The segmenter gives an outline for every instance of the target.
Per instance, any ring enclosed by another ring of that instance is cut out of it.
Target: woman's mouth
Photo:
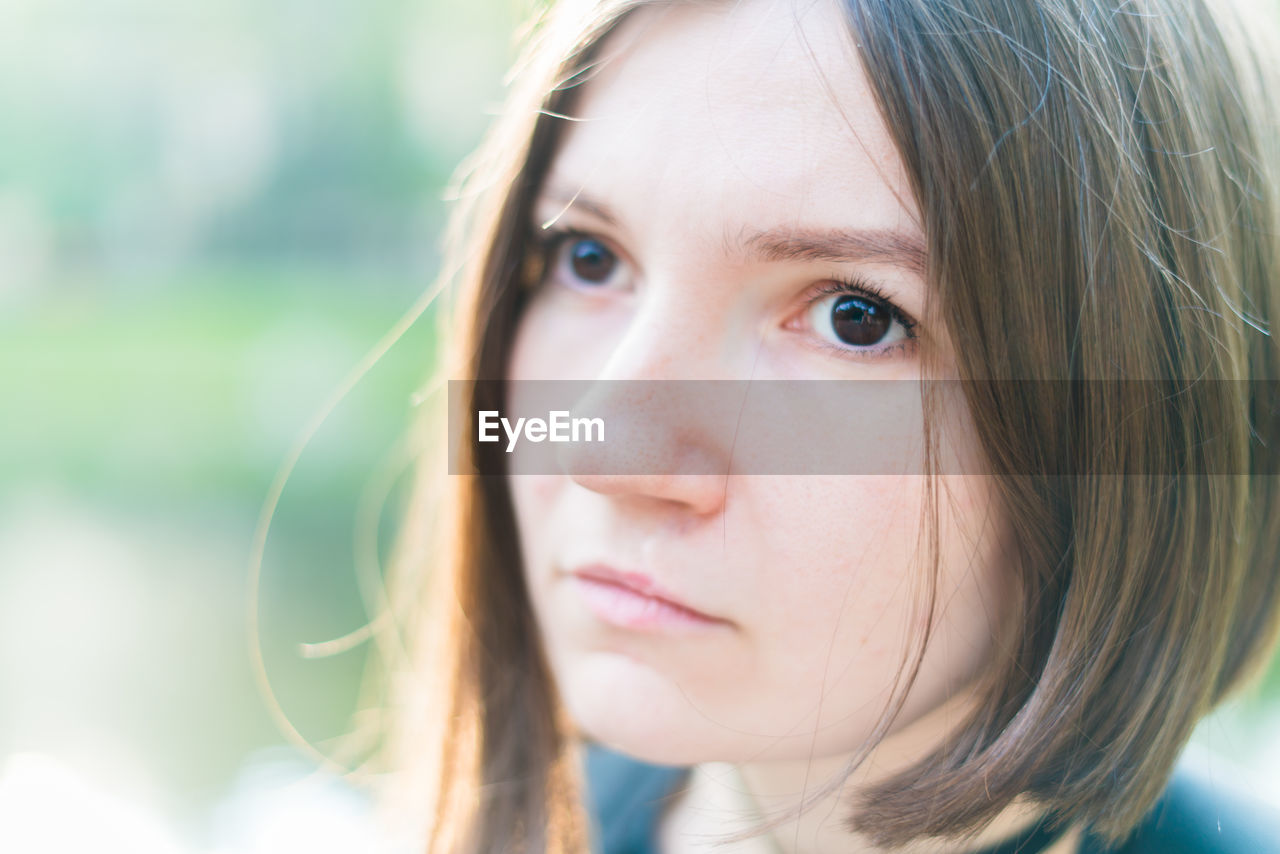
[[[728,621],[698,611],[663,593],[652,580],[642,574],[623,572],[599,564],[579,568],[571,573],[574,585],[586,606],[602,621],[618,627],[641,631],[664,632],[702,631],[730,626]]]

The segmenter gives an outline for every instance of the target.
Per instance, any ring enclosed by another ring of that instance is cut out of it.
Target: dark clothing
[[[1079,854],[1280,854],[1280,815],[1273,808],[1225,793],[1190,770],[1180,767],[1161,799],[1127,842],[1117,848],[1105,846],[1086,833]],[[587,797],[597,843],[594,854],[659,854],[656,838],[657,819],[665,806],[683,789],[688,773],[688,768],[646,764],[591,743],[586,750]]]

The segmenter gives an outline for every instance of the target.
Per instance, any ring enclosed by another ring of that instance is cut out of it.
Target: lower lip
[[[584,576],[573,576],[574,581],[587,606],[600,620],[622,628],[646,631],[696,631],[722,627],[726,625],[723,621],[709,618],[672,604],[636,592],[623,586]]]

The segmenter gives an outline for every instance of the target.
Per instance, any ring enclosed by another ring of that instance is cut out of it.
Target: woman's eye
[[[551,262],[553,277],[572,285],[596,288],[613,283],[624,271],[624,263],[602,240],[586,235],[567,234],[556,239],[552,246],[553,252]]]
[[[847,349],[882,348],[911,337],[910,329],[893,307],[880,300],[858,293],[843,292],[830,294],[816,300],[808,310],[810,327],[831,344]]]

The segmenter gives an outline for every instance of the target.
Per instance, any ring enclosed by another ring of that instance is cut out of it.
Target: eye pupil
[[[886,308],[857,295],[848,295],[837,300],[832,307],[831,320],[833,331],[843,342],[852,346],[870,346],[876,344],[888,334],[892,324],[892,318]]]
[[[598,283],[607,281],[615,269],[617,261],[616,256],[597,239],[583,238],[574,241],[570,248],[570,261],[574,274],[583,281]]]

